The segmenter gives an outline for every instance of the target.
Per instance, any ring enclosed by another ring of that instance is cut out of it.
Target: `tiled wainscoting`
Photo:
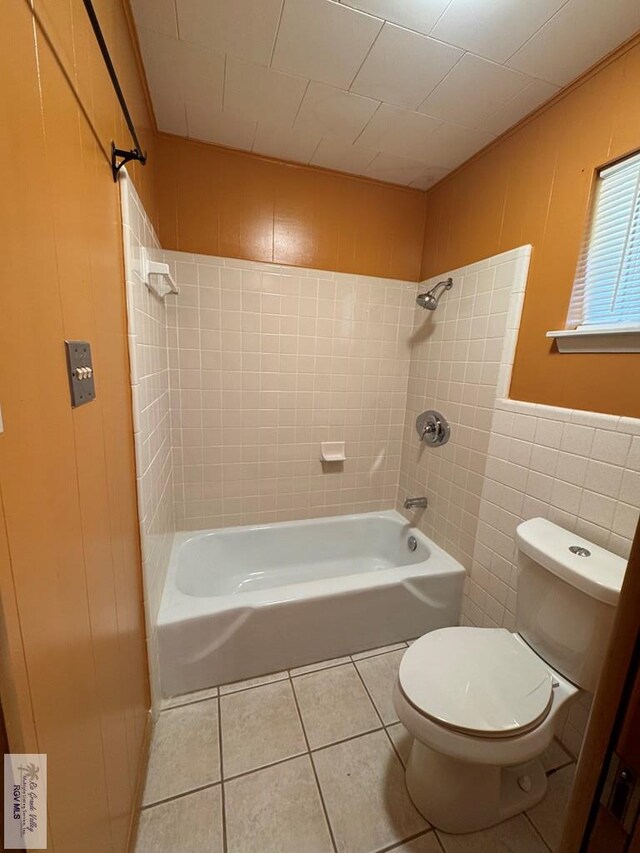
[[[480,505],[478,526],[471,570],[467,582],[463,604],[463,623],[480,626],[514,628],[517,596],[517,552],[515,542],[515,529],[522,520],[542,516],[622,556],[628,556],[638,517],[640,502],[640,421],[500,399],[496,403]],[[578,755],[588,717],[590,697],[585,695],[570,707],[561,735],[562,741],[573,754]]]
[[[166,304],[147,289],[141,276],[142,249],[158,254],[159,241],[131,182],[122,169],[119,183],[122,209],[132,400],[137,476],[137,489],[144,586],[145,611],[148,653],[150,658],[152,702],[157,710],[159,699],[156,624],[175,526],[172,484],[172,466]]]
[[[547,853],[557,845],[574,768],[571,757],[555,741],[543,758],[549,777],[549,794],[544,801],[529,812],[483,832],[457,836],[434,831],[414,808],[405,789],[404,767],[410,747],[410,736],[398,721],[391,699],[392,689],[405,643],[188,695],[166,703],[155,730],[136,852],[141,853],[254,853],[261,850],[276,853],[370,853],[393,850],[397,853],[488,853],[501,849],[524,853]]]
[[[413,283],[170,252],[165,253],[181,289],[178,301],[168,308],[168,328],[176,516],[180,529],[204,528],[342,514],[388,508],[396,501],[415,290]],[[323,466],[320,460],[320,441],[346,441],[347,462]]]
[[[406,414],[404,426],[397,509],[470,570],[471,566],[496,394],[505,393],[508,385],[530,258],[530,247],[525,246],[432,278],[420,284],[418,290],[423,291],[451,276],[453,288],[444,293],[435,313],[416,308],[413,317]],[[442,412],[451,425],[453,437],[447,445],[433,450],[420,441],[415,426],[417,415],[429,407]],[[426,511],[404,512],[402,505],[405,495],[428,495],[429,506]]]

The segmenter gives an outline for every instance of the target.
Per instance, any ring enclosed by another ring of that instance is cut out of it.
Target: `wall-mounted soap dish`
[[[141,259],[142,277],[148,289],[155,293],[158,297],[163,298],[169,294],[179,294],[179,288],[171,274],[169,264],[150,259],[148,250],[143,250]]]
[[[341,441],[336,442],[321,442],[321,460],[325,462],[341,462],[346,460],[345,442]]]

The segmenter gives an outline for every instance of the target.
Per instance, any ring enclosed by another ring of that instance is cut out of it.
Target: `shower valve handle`
[[[433,447],[438,447],[446,444],[449,440],[451,431],[448,422],[440,413],[435,410],[427,410],[419,415],[416,421],[416,428],[421,440]]]

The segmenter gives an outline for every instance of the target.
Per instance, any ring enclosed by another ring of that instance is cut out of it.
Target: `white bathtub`
[[[464,575],[464,567],[393,511],[321,519],[176,534],[159,614],[159,653],[163,695],[169,696],[327,659],[415,637],[436,628],[458,624]],[[415,551],[407,547],[410,535],[418,541]]]

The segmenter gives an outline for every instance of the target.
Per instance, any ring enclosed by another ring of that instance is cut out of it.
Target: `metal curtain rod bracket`
[[[111,143],[111,164],[114,181],[117,181],[117,176],[119,171],[126,163],[134,160],[139,162],[144,166],[147,160],[146,155],[137,148],[126,150],[120,149],[116,147],[114,142]]]
[[[117,176],[120,169],[127,162],[135,160],[145,165],[147,158],[139,141],[131,115],[128,108],[107,46],[93,5],[92,0],[83,0],[92,27],[123,114],[134,143],[134,149],[119,149],[112,141],[112,149],[111,164],[114,181],[117,181]]]

